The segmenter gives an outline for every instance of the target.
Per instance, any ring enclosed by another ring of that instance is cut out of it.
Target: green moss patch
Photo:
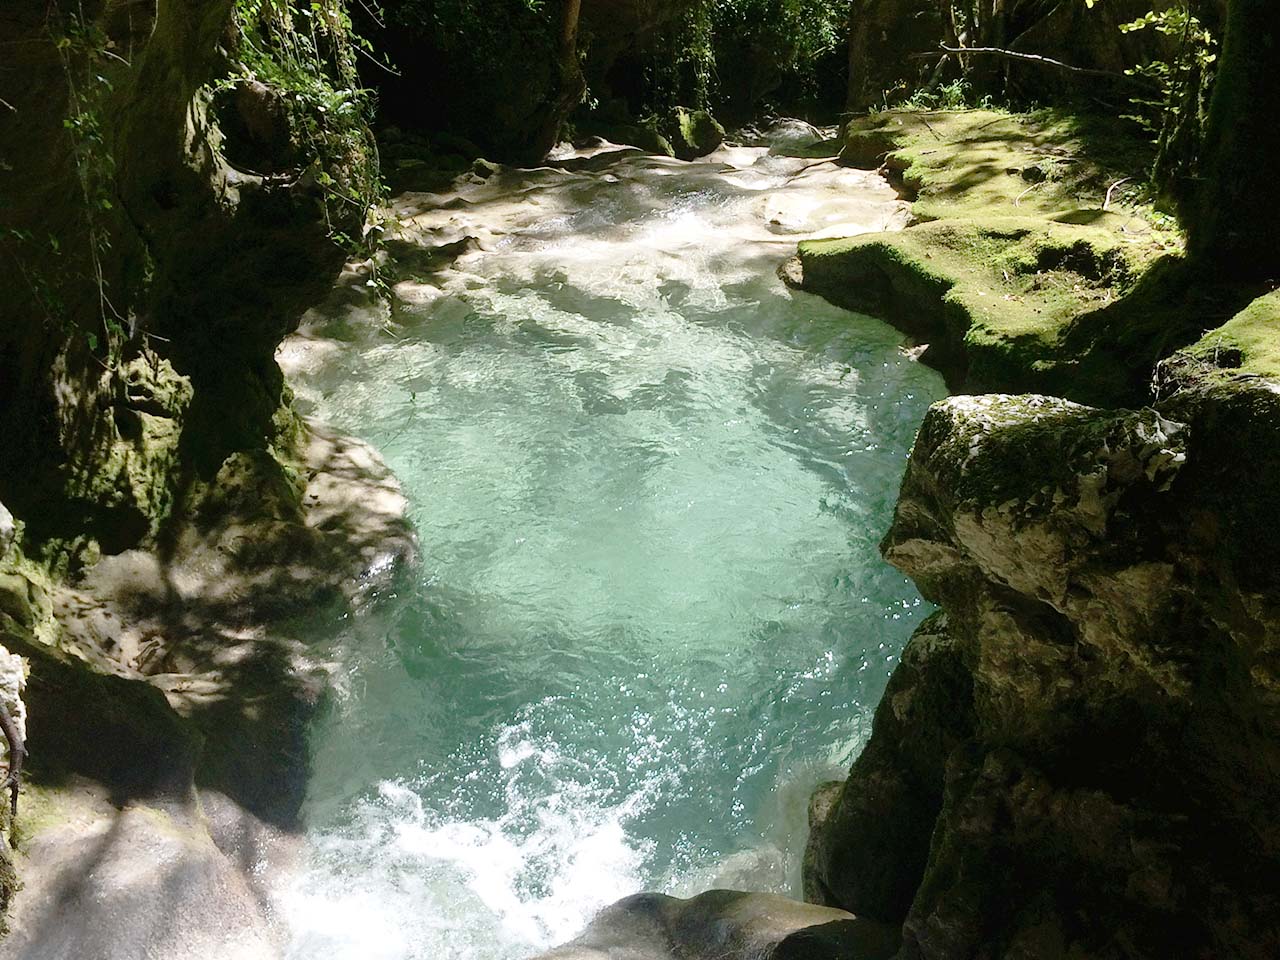
[[[789,280],[850,309],[883,317],[929,346],[921,358],[943,372],[953,390],[968,392],[1040,392],[1099,406],[1141,406],[1152,400],[1153,372],[1162,363],[1160,377],[1183,382],[1191,370],[1273,377],[1280,374],[1280,294],[1252,302],[1263,291],[1225,282],[1182,258],[1182,238],[1170,221],[1147,204],[1142,193],[1151,147],[1115,119],[1074,117],[1054,110],[1022,115],[977,111],[890,111],[851,123],[845,132],[844,163],[887,169],[913,201],[914,225],[900,232],[803,243]]]
[[[1180,246],[1180,237],[1144,201],[1144,182],[1153,158],[1152,149],[1130,124],[1110,118],[1076,116],[1055,110],[1015,115],[986,110],[956,111],[888,111],[849,123],[841,156],[845,163],[866,168],[884,167],[913,200],[916,219],[929,220],[975,215],[1041,216],[1062,222],[1088,224],[1140,236],[1170,248]]]
[[[944,372],[953,387],[972,390],[1042,390],[1068,357],[1066,351],[1069,333],[1080,314],[1105,308],[1129,292],[1152,254],[1150,247],[1103,228],[1074,226],[1035,217],[987,217],[933,221],[896,233],[807,242],[799,246],[805,286],[851,309],[882,316],[930,344],[925,358]]]
[[[1211,330],[1199,340],[1174,357],[1168,367],[1182,367],[1184,377],[1191,372],[1189,366],[1199,366],[1201,376],[1210,375],[1215,371],[1224,376],[1250,375],[1280,380],[1280,289],[1258,298],[1221,326]]]
[[[725,129],[705,110],[693,110],[683,107],[676,107],[671,119],[671,141],[677,157],[687,160],[692,160],[711,152],[721,145],[725,138]]]

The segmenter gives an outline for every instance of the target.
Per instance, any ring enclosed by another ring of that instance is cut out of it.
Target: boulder
[[[0,570],[0,615],[8,616],[20,626],[30,627],[34,624],[36,615],[32,603],[32,583],[17,570]]]
[[[695,110],[684,107],[676,107],[672,117],[671,127],[672,131],[671,141],[677,157],[686,160],[691,160],[704,156],[718,148],[725,140],[725,129],[705,110]]]
[[[815,154],[833,155],[839,152],[840,143],[832,139],[826,147],[829,139],[816,127],[804,121],[788,118],[778,118],[768,124],[760,134],[763,145],[768,147],[771,155],[808,157]]]
[[[648,892],[627,897],[602,911],[576,940],[541,955],[537,960],[875,960],[892,956],[898,946],[895,932],[877,923],[861,920],[844,911],[799,902],[778,895],[714,889],[687,900]]]
[[[26,684],[27,668],[26,661],[20,656],[11,652],[4,646],[0,644],[0,701],[8,712],[22,741],[27,740],[26,717],[26,709],[22,694]],[[0,749],[8,750],[6,744],[0,738]]]
[[[619,144],[635,146],[649,154],[672,157],[676,155],[671,142],[657,130],[655,126],[646,123],[639,122],[623,124],[592,127],[592,129],[608,140]]]
[[[17,523],[13,516],[3,503],[0,503],[0,559],[3,559],[11,547],[16,543],[18,536]]]
[[[931,407],[918,436],[883,553],[943,609],[919,627],[905,651],[876,712],[871,739],[835,797],[829,787],[815,799],[805,887],[816,900],[903,928],[903,955],[918,959],[1231,957],[1256,960],[1280,954],[1280,671],[1280,553],[1272,478],[1280,474],[1280,385],[1255,376],[1233,380],[1182,383],[1158,409],[1104,410],[1040,396],[956,396]]]
[[[143,960],[154,956],[172,960],[277,960],[282,954],[245,874],[215,846],[200,820],[179,812],[142,806],[119,809],[82,791],[72,805],[56,807],[59,822],[25,845],[20,908],[4,946],[4,955],[19,960]]]

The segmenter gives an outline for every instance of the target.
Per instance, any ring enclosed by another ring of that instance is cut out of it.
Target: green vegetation
[[[768,51],[780,73],[809,76],[822,65],[827,56],[845,45],[849,11],[844,0],[710,0],[712,25],[716,36],[735,40],[759,51]]]
[[[109,141],[110,132],[105,121],[106,104],[114,92],[112,54],[105,32],[78,7],[66,10],[55,3],[50,6],[42,38],[54,51],[68,98],[61,124],[67,139],[77,193],[78,222],[61,237],[58,232],[16,227],[0,230],[0,247],[7,250],[24,282],[31,303],[37,307],[46,324],[68,336],[81,336],[93,352],[103,345],[110,364],[118,361],[127,320],[112,298],[123,301],[123,292],[111,290],[115,279],[106,263],[111,258],[112,240],[120,216],[115,191],[116,163]],[[70,291],[86,280],[92,287],[93,310],[86,310]]]
[[[1147,646],[1184,643],[1211,658],[1227,621],[1247,640],[1268,633],[1246,621],[1256,597],[1271,598],[1277,526],[1266,499],[1274,487],[1280,347],[1278,130],[1280,22],[1274,0],[1006,0],[385,0],[224,0],[219,4],[78,4],[57,0],[5,12],[6,89],[0,103],[0,254],[11,283],[0,321],[0,499],[20,517],[25,554],[0,557],[0,641],[32,660],[38,734],[57,742],[36,764],[106,780],[116,767],[156,771],[197,762],[196,731],[210,736],[199,761],[215,785],[246,783],[272,797],[278,771],[306,753],[293,740],[315,703],[319,681],[300,681],[302,653],[258,644],[265,613],[333,603],[339,583],[320,580],[366,548],[355,531],[307,512],[319,466],[302,456],[308,436],[274,354],[301,314],[327,292],[344,256],[359,256],[361,280],[382,293],[377,209],[388,194],[371,126],[379,118],[392,170],[430,174],[412,185],[435,190],[466,169],[502,188],[508,175],[478,155],[541,164],[559,135],[600,133],[690,159],[716,146],[730,126],[778,111],[833,121],[843,108],[877,111],[846,124],[842,162],[887,173],[911,203],[914,225],[903,231],[800,244],[804,285],[842,305],[888,318],[913,335],[956,390],[1038,392],[1102,406],[1148,406],[1191,424],[1182,487],[1210,491],[1178,543],[1134,539],[1147,559],[1191,555],[1169,632]],[[1089,474],[1101,450],[1139,447],[1156,414],[1078,413],[1070,403],[978,399],[1021,418],[1048,406],[1007,457],[993,456],[949,492],[1033,505],[1049,481]],[[205,668],[220,672],[216,709],[192,726],[177,720],[157,685]],[[128,581],[130,636],[96,617],[90,579],[113,554]],[[160,636],[208,639],[207,663],[146,661],[144,648]],[[155,629],[139,627],[134,562],[154,560]],[[1196,666],[1195,683],[1222,693],[1260,663],[1228,658],[1234,678]],[[1124,874],[1125,889],[1181,885],[1141,863]],[[1231,575],[1220,609],[1190,603],[1205,582]],[[1229,734],[1264,728],[1263,700],[1247,701]],[[1026,597],[1009,614],[1058,621],[1042,597]],[[0,856],[0,930],[18,879]],[[61,816],[51,785],[22,827]],[[1270,796],[1225,775],[1221,783],[1264,811]],[[256,712],[284,689],[288,724]],[[227,570],[227,585],[190,579],[188,570]],[[1127,836],[1090,848],[1140,850],[1147,840]],[[1102,566],[1087,590],[1124,589]],[[247,603],[235,577],[253,574],[255,601]],[[71,628],[91,631],[93,644],[68,645]],[[270,727],[247,762],[240,747]],[[156,761],[133,752],[154,735]],[[1225,758],[1233,777],[1256,760]],[[226,633],[208,630],[215,603]],[[1171,673],[1197,661],[1174,656]]]
[[[1112,387],[1103,377],[1097,382],[1081,377],[1075,345],[1068,337],[1083,313],[1105,309],[1128,294],[1151,251],[1131,245],[1112,231],[1096,227],[1067,225],[1033,217],[971,217],[927,222],[898,234],[875,234],[844,240],[811,241],[800,245],[805,287],[853,309],[887,317],[930,346],[924,358],[944,372],[953,388],[969,391],[1048,392],[1095,401]]]
[[[884,167],[913,201],[915,225],[900,233],[802,243],[803,285],[847,307],[887,317],[930,346],[924,357],[944,372],[955,389],[1042,392],[1100,405],[1140,405],[1150,400],[1153,369],[1166,357],[1162,376],[1203,377],[1214,371],[1274,376],[1280,372],[1280,335],[1274,294],[1234,316],[1267,287],[1206,273],[1183,253],[1183,236],[1172,218],[1158,211],[1145,175],[1153,147],[1122,121],[1050,111],[1014,115],[986,110],[937,111],[884,111],[849,124],[842,156],[849,164]]]
[[[1137,124],[1156,145],[1150,172],[1159,194],[1174,205],[1186,202],[1194,189],[1222,33],[1221,4],[1211,0],[1176,0],[1148,6],[1141,0],[1104,0],[1054,4],[1023,0],[992,3],[956,0],[936,6],[914,0],[854,0],[849,108],[854,111],[907,107],[951,109],[1002,104],[1018,110],[1033,110],[1046,103],[1122,117]]]
[[[677,106],[706,111],[735,123],[748,121],[773,108],[820,113],[833,120],[844,103],[843,67],[847,5],[843,0],[669,0],[656,4],[581,4],[581,15],[572,25],[581,83],[572,82],[562,46],[574,5],[555,0],[387,0],[383,27],[368,17],[360,27],[388,52],[401,76],[365,69],[366,80],[379,86],[383,119],[403,131],[448,131],[472,144],[471,154],[527,162],[549,122],[561,132],[584,134],[650,130],[670,139],[676,132],[668,121]],[[520,71],[511,70],[512,50],[520,50]]]
[[[465,162],[482,153],[500,159],[541,159],[525,157],[542,128],[542,116],[557,95],[557,25],[562,3],[527,0],[386,0],[378,17],[362,12],[361,26],[394,65],[395,74],[362,63],[366,79],[378,86],[381,120],[398,128],[430,134],[448,132],[462,149],[445,151],[460,154]]]
[[[1191,195],[1198,168],[1218,48],[1217,38],[1197,13],[1203,4],[1198,0],[1180,0],[1167,8],[1150,12],[1118,28],[1127,35],[1147,30],[1159,35],[1173,51],[1169,60],[1157,58],[1146,60],[1127,71],[1130,75],[1147,80],[1152,88],[1151,96],[1136,95],[1131,99],[1136,112],[1130,117],[1149,131],[1158,146],[1151,177],[1159,190],[1177,203],[1186,201]]]
[[[1154,210],[1144,177],[1154,155],[1150,145],[1135,135],[1132,126],[1116,119],[1046,109],[1025,115],[991,110],[894,110],[876,113],[848,124],[841,159],[857,167],[872,168],[884,165],[914,201],[913,214],[920,221],[976,215],[1042,216],[1051,219],[1110,227],[1130,240],[1172,250],[1181,244],[1174,222]]]
[[[340,223],[363,220],[368,211],[385,195],[376,148],[367,127],[373,116],[372,92],[362,86],[357,70],[357,54],[375,58],[370,42],[356,34],[344,0],[237,0],[234,10],[236,36],[234,70],[216,86],[219,91],[235,93],[257,83],[270,89],[258,95],[270,99],[258,112],[278,110],[284,117],[284,130],[264,130],[260,117],[249,117],[249,135],[263,139],[275,136],[286,142],[262,144],[278,155],[274,159],[309,169],[322,190],[325,218],[336,240],[351,243]]]
[[[675,43],[668,54],[659,47],[655,57],[692,60],[697,83],[692,90],[682,90],[683,100],[731,117],[749,119],[762,110],[801,106],[828,112],[839,103],[830,83],[831,75],[840,76],[850,7],[845,0],[703,0],[691,21],[698,26],[685,36],[685,43]]]

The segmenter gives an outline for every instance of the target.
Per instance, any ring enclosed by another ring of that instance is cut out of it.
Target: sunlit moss
[[[927,358],[942,369],[954,386],[975,390],[1047,390],[1046,376],[1053,367],[1071,358],[1066,335],[1081,313],[1106,307],[1127,294],[1151,251],[1134,247],[1106,229],[1071,226],[1037,218],[989,217],[928,222],[902,232],[802,243],[800,249],[805,286],[860,311],[883,315],[931,345]]]
[[[1233,375],[1247,374],[1280,380],[1280,291],[1275,291],[1257,299],[1223,325],[1206,333],[1204,337],[1185,351],[1181,357],[1195,361],[1207,368],[1229,372]]]
[[[1113,119],[1077,116],[1053,109],[1017,115],[987,110],[926,111],[895,110],[852,121],[846,129],[842,158],[853,165],[870,168],[884,166],[914,200],[913,213],[919,221],[974,215],[1042,216],[1062,222],[1098,226],[1169,249],[1181,247],[1181,237],[1172,220],[1157,213],[1150,203],[1146,184],[1153,148],[1133,129]]]

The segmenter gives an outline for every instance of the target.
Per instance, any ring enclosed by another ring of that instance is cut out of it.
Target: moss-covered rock
[[[1255,300],[1225,323],[1206,332],[1202,338],[1171,357],[1162,365],[1157,377],[1161,390],[1185,388],[1189,382],[1233,382],[1243,376],[1268,378],[1274,381],[1280,380],[1280,292],[1272,292]]]
[[[670,130],[669,137],[677,157],[686,160],[692,160],[712,152],[724,142],[725,130],[707,110],[676,107],[669,123]]]
[[[1182,383],[1157,410],[1103,411],[1047,397],[955,397],[931,408],[913,451],[884,554],[945,610],[917,629],[877,711],[871,739],[815,833],[809,887],[830,904],[903,926],[904,955],[924,957],[1268,957],[1279,948],[1280,839],[1273,814],[1280,804],[1280,703],[1275,644],[1280,634],[1280,542],[1268,479],[1280,469],[1280,394],[1271,380],[1247,377]]]
[[[811,807],[811,830],[805,863],[806,898],[825,904],[857,903],[862,916],[888,923],[900,922],[915,895],[926,861],[934,822],[942,806],[944,759],[967,736],[972,720],[972,681],[951,638],[945,614],[936,614],[921,625],[904,650],[875,715],[876,734],[858,758],[847,782],[815,792]]]
[[[12,862],[6,854],[0,852],[0,937],[7,935],[9,931],[7,918],[10,905],[15,895],[21,890],[22,886]]]
[[[651,154],[675,157],[676,153],[672,143],[658,129],[656,123],[635,123],[611,125],[590,125],[591,131],[615,143],[635,146]]]
[[[1149,400],[1156,364],[1200,339],[1217,318],[1229,317],[1262,292],[1204,272],[1180,255],[1181,238],[1142,198],[1125,197],[1126,180],[1142,178],[1150,149],[1106,119],[1074,117],[1056,112],[1016,115],[979,111],[893,111],[851,123],[846,131],[845,162],[884,167],[912,199],[915,224],[900,233],[805,243],[783,278],[844,306],[884,317],[929,346],[922,359],[941,369],[953,390],[1045,393],[1103,406],[1141,405]],[[1230,343],[1246,341],[1261,370],[1269,367],[1264,303],[1215,340],[1228,367],[1240,351]],[[1201,366],[1211,347],[1191,351]]]
[[[800,284],[844,307],[886,318],[929,347],[923,358],[943,372],[953,389],[1051,392],[1090,399],[1088,390],[1109,388],[1109,383],[1089,384],[1079,371],[1078,353],[1066,338],[1082,313],[1103,308],[1128,293],[1151,251],[1103,228],[1066,225],[1034,217],[984,217],[927,222],[898,233],[872,234],[847,239],[808,241],[799,246]]]
[[[848,164],[866,169],[883,168],[915,202],[914,213],[921,220],[959,217],[972,214],[1041,216],[1066,221],[1097,222],[1106,206],[1125,215],[1113,228],[1128,223],[1131,235],[1172,247],[1181,245],[1177,232],[1162,227],[1143,200],[1141,182],[1153,159],[1153,149],[1131,126],[1118,119],[1049,110],[1020,114],[983,110],[923,111],[893,109],[848,122],[840,157]]]
[[[192,474],[208,480],[235,451],[281,449],[278,413],[288,400],[272,353],[308,299],[324,290],[344,258],[330,233],[357,235],[364,213],[357,182],[369,169],[370,142],[357,119],[348,137],[322,155],[298,147],[317,140],[292,127],[281,133],[297,148],[278,157],[251,154],[273,137],[223,137],[210,86],[230,68],[222,47],[237,36],[231,0],[209,4],[137,5],[123,18],[113,6],[20,10],[5,22],[13,43],[12,66],[24,79],[7,95],[16,109],[0,115],[0,194],[0,246],[26,278],[0,305],[0,494],[26,523],[30,553],[55,557],[70,571],[156,536]],[[258,84],[238,84],[266,114],[283,112],[281,95]],[[227,109],[224,119],[261,122],[263,117]]]

